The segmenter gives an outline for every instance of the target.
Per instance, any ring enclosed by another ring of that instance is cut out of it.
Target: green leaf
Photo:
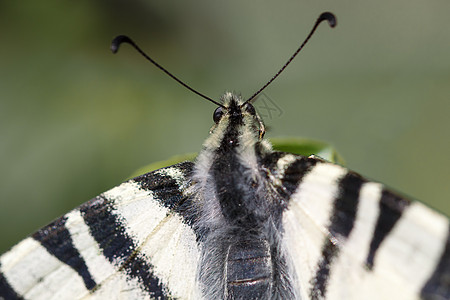
[[[325,142],[311,139],[303,138],[285,137],[287,138],[274,138],[269,140],[273,145],[274,150],[278,151],[287,152],[304,156],[309,156],[313,154],[331,162],[343,165],[345,164],[345,162],[341,155],[337,152],[335,148],[329,144]]]

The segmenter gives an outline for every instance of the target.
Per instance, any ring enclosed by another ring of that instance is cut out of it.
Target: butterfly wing
[[[449,223],[448,219],[418,202],[411,202],[391,192],[378,183],[368,181],[359,175],[340,166],[326,162],[316,157],[303,157],[279,152],[273,154],[267,166],[270,176],[279,195],[288,201],[288,207],[283,215],[284,239],[287,251],[291,257],[303,299],[414,299],[418,298],[433,299],[450,299],[450,256]]]
[[[199,254],[195,234],[191,227],[193,217],[189,210],[189,199],[183,193],[189,183],[188,179],[193,167],[192,162],[185,162],[146,174],[128,181],[106,192],[68,213],[21,242],[0,258],[0,299],[28,298],[33,299],[78,299],[90,296],[105,299],[140,299],[173,297],[194,298],[196,294],[195,281],[196,268]]]

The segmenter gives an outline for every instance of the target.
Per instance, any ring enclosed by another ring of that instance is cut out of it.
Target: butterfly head
[[[211,129],[211,133],[218,131],[225,131],[229,132],[234,131],[242,133],[240,134],[246,133],[248,139],[251,134],[252,139],[261,140],[263,137],[265,132],[265,128],[261,118],[257,113],[255,108],[249,101],[245,101],[238,95],[228,92],[221,97],[222,106],[217,107],[213,114],[213,120],[215,124]]]

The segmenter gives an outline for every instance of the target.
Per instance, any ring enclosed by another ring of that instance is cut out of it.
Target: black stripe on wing
[[[92,277],[84,260],[74,245],[70,234],[65,225],[67,219],[64,215],[53,222],[42,228],[31,236],[37,241],[51,254],[61,261],[69,266],[77,272],[82,279],[87,289],[92,290],[96,285],[96,283]]]
[[[322,162],[323,161],[315,157],[296,156],[296,160],[289,164],[285,169],[282,175],[281,182],[281,186],[276,186],[277,193],[284,201],[286,206],[287,205],[291,196],[297,189],[303,178],[318,162]],[[291,156],[294,154],[282,152],[274,152],[264,156],[260,162],[266,171],[277,177],[281,177],[280,170],[278,170],[278,161],[282,159],[286,156]]]
[[[128,235],[124,224],[120,217],[114,214],[114,203],[102,196],[98,196],[92,200],[82,205],[79,209],[84,220],[89,229],[92,236],[97,242],[105,257],[113,264],[117,266],[121,269],[129,276],[138,280],[151,297],[162,298],[167,294],[159,280],[152,272],[153,266],[148,263],[141,256],[138,251],[135,243],[132,238]]]
[[[348,238],[353,228],[356,217],[359,200],[359,194],[362,186],[365,181],[362,177],[355,173],[349,172],[339,181],[339,192],[337,198],[335,199],[330,219],[329,231],[333,237]],[[339,255],[339,247],[334,238],[327,237],[322,248],[322,256],[317,267],[316,275],[312,280],[312,288],[310,292],[311,299],[322,299],[326,294],[327,285],[330,274],[330,270],[332,262]]]
[[[388,235],[390,233],[394,226],[400,218],[405,208],[409,206],[410,201],[394,194],[391,191],[383,190],[381,198],[379,202],[379,214],[375,228],[370,245],[369,253],[366,260],[366,265],[369,270],[373,270],[375,255],[382,242]]]
[[[11,300],[16,300],[23,299],[23,297],[19,296],[13,288],[8,282],[1,272],[0,273],[0,299]]]
[[[285,171],[282,183],[287,192],[289,196],[293,194],[296,190],[305,175],[312,170],[313,167],[321,161],[316,158],[308,157],[298,157],[300,158],[290,164],[288,168]]]
[[[282,158],[287,155],[292,155],[292,154],[284,152],[271,152],[271,153],[267,155],[260,149],[261,145],[258,143],[255,148],[256,154],[257,152],[257,158],[262,157],[261,161],[260,162],[264,167],[272,171],[277,165],[278,160]]]
[[[434,272],[424,286],[421,291],[421,295],[422,299],[441,300],[450,299],[450,227],[449,232],[447,236],[447,240],[445,248],[442,254]]]
[[[139,176],[133,179],[134,182],[138,183],[143,190],[151,191],[155,197],[155,198],[162,206],[167,208],[181,216],[185,223],[191,226],[196,218],[196,216],[192,209],[191,199],[183,194],[183,191],[187,186],[181,186],[178,182],[180,178],[175,177],[164,173],[164,170],[171,169],[176,169],[183,175],[182,179],[188,181],[192,174],[194,163],[187,161],[178,164]]]

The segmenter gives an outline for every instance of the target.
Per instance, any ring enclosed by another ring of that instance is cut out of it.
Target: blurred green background
[[[338,16],[338,27],[331,29],[323,23],[309,44],[289,68],[265,92],[284,113],[265,120],[270,130],[266,136],[300,136],[322,140],[333,144],[346,160],[348,167],[449,214],[450,210],[450,117],[450,33],[448,21],[449,0],[347,1],[179,1],[82,1],[52,0],[41,2],[26,0],[0,2],[0,228],[1,252],[53,219],[122,181],[140,166],[178,154],[198,151],[211,126],[214,106],[186,90],[147,62],[126,44],[116,56],[109,52],[109,42],[116,34],[128,34],[157,61],[193,87],[216,99],[228,89],[249,96],[270,78],[306,36],[319,14],[327,9]]]

